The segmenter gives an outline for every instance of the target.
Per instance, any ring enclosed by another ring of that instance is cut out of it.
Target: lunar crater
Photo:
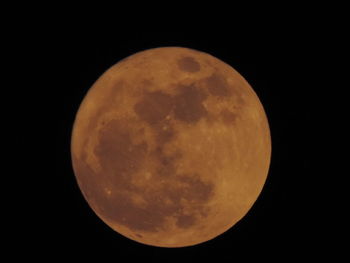
[[[151,125],[156,124],[161,121],[165,119],[168,114],[169,114],[173,107],[173,98],[169,95],[160,91],[150,92],[146,93],[140,101],[135,104],[134,110],[140,119],[145,121]]]
[[[201,118],[205,117],[208,113],[204,106],[203,107],[203,102],[206,98],[206,94],[201,89],[197,88],[193,85],[189,86],[179,86],[178,91],[178,95],[174,98],[176,98],[176,102],[174,110],[174,114],[176,119],[183,121],[187,123],[194,123],[198,122]]]
[[[236,124],[235,123],[238,117],[237,114],[229,110],[225,109],[224,108],[221,112],[221,116],[224,123],[230,125]]]
[[[231,95],[230,88],[226,80],[226,78],[221,75],[217,73],[215,73],[206,79],[206,83],[209,93],[214,96],[225,97],[229,96]]]
[[[200,64],[192,57],[187,56],[178,60],[178,65],[179,69],[183,71],[192,73],[200,71]]]

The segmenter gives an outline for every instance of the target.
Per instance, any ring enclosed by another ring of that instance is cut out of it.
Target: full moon
[[[82,102],[76,116],[72,131],[71,148],[72,163],[76,179],[84,197],[97,216],[115,231],[128,238],[144,244],[162,247],[181,247],[194,245],[213,239],[235,225],[250,209],[260,194],[268,174],[271,152],[271,140],[267,118],[259,98],[244,78],[228,64],[206,53],[191,49],[178,47],[166,47],[146,50],[127,57],[110,68],[91,87]]]

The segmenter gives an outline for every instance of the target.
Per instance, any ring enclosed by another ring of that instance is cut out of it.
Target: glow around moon
[[[80,188],[86,200],[97,215],[114,230],[128,238],[145,244],[164,247],[180,247],[193,245],[213,239],[235,225],[250,209],[260,193],[266,179],[270,162],[271,144],[268,123],[262,106],[255,92],[240,74],[227,64],[208,54],[187,48],[167,47],[147,50],[133,55],[114,65],[101,76],[91,88],[84,99],[76,116],[72,136],[71,149],[74,172]]]

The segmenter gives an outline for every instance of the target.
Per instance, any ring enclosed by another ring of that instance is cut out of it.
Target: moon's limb
[[[80,107],[74,124],[71,147],[74,171],[81,190],[91,207],[100,218],[116,231],[129,238],[145,244],[168,247],[177,247],[193,245],[212,239],[230,228],[246,214],[257,198],[267,177],[271,151],[270,135],[267,119],[260,101],[248,83],[231,67],[208,54],[185,48],[157,48],[138,53],[117,64],[104,73],[88,92]]]

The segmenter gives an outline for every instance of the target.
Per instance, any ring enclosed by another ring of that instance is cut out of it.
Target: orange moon
[[[143,51],[130,56],[111,67],[95,82],[84,98],[76,115],[72,133],[71,152],[74,171],[78,184],[86,200],[97,216],[117,232],[128,238],[144,244],[162,247],[181,247],[194,245],[213,239],[235,225],[249,210],[260,194],[268,174],[271,152],[271,140],[267,118],[259,98],[244,78],[228,64],[206,53],[187,48],[165,47]]]

